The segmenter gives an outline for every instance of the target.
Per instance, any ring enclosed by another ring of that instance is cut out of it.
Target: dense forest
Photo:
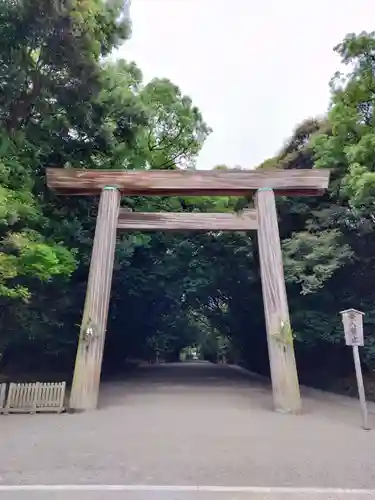
[[[211,129],[189,97],[183,95],[176,83],[158,77],[146,83],[136,63],[109,57],[131,34],[131,25],[122,14],[122,2],[95,0],[0,0],[0,371],[72,373],[89,266],[98,200],[94,198],[58,197],[45,186],[45,168],[158,169],[193,168],[200,150]],[[319,198],[278,198],[278,211],[291,318],[301,379],[309,383],[324,384],[352,373],[351,352],[345,347],[339,311],[351,307],[364,311],[366,344],[361,353],[368,372],[375,367],[375,116],[375,33],[350,34],[333,49],[341,56],[343,72],[335,74],[330,82],[331,102],[325,118],[308,118],[297,126],[276,155],[254,169],[332,168],[329,193]],[[119,235],[105,354],[105,371],[121,370],[127,360],[152,359],[159,353],[167,360],[175,360],[184,347],[197,346],[204,357],[214,360],[221,355],[261,373],[269,371],[256,238],[256,234],[236,233],[179,234],[157,233]],[[238,211],[251,204],[251,200],[236,198],[157,198],[131,197],[122,199],[122,205],[140,211]],[[222,164],[212,168],[231,168]]]

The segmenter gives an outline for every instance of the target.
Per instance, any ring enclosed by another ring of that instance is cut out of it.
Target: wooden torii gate
[[[274,404],[275,410],[285,412],[298,412],[301,407],[301,402],[286,292],[275,199],[275,195],[300,196],[321,195],[329,184],[329,170],[226,170],[198,171],[165,170],[129,171],[61,169],[49,168],[47,172],[47,185],[58,193],[64,195],[100,195],[100,199],[85,302],[77,352],[70,402],[72,410],[89,410],[97,407],[115,251],[117,230],[174,230],[237,231],[258,230],[258,236],[262,286]],[[139,213],[120,208],[121,194],[126,195],[187,196],[214,195],[241,196],[255,194],[255,209],[244,211],[241,215],[224,213]]]

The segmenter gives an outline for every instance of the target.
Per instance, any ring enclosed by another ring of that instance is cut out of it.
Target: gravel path
[[[143,367],[126,381],[102,384],[100,410],[89,413],[57,415],[19,415],[1,416],[0,498],[67,500],[103,499],[152,500],[248,500],[305,499],[349,498],[349,496],[279,495],[206,493],[129,492],[35,493],[1,492],[1,485],[30,484],[105,484],[263,486],[280,487],[375,488],[375,430],[367,432],[360,429],[360,415],[357,401],[312,390],[304,390],[304,414],[299,416],[284,415],[273,412],[270,388],[261,380],[233,368],[202,363],[189,363]],[[375,406],[370,404],[370,422],[375,428]]]

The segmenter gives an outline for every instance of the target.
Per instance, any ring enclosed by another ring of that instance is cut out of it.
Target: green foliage
[[[338,72],[331,81],[332,95],[332,104],[328,117],[331,129],[330,133],[318,135],[315,140],[314,151],[317,160],[316,167],[335,168],[342,179],[340,192],[342,197],[347,198],[352,205],[359,208],[364,206],[372,208],[374,203],[375,170],[373,156],[373,150],[375,143],[374,122],[375,60],[375,33],[363,33],[358,35],[352,34],[348,35],[335,49],[342,59],[343,64],[348,68],[346,72]]]
[[[179,88],[166,79],[154,79],[145,86],[141,93],[142,101],[148,109],[149,123],[144,140],[150,153],[149,163],[152,168],[172,168],[176,166],[186,168],[194,166],[192,160],[199,152],[210,130],[205,123],[199,110],[193,106],[190,98],[182,95]]]
[[[57,197],[45,187],[45,167],[122,169],[176,168],[191,169],[210,129],[189,97],[167,78],[155,78],[145,85],[140,69],[133,62],[106,57],[130,35],[130,24],[122,19],[122,1],[73,0],[63,3],[40,0],[3,0],[0,6],[0,348],[2,367],[18,363],[72,371],[84,299],[97,209],[97,198]],[[278,154],[262,163],[258,168],[332,168],[332,180],[328,194],[315,198],[279,198],[278,209],[293,334],[303,374],[342,354],[343,335],[338,311],[353,306],[366,312],[366,363],[375,366],[375,327],[374,192],[374,89],[375,34],[348,35],[336,48],[348,70],[332,79],[332,104],[325,119],[308,119],[297,126]],[[130,358],[177,360],[182,349],[193,346],[206,358],[216,362],[219,358],[249,364],[254,371],[267,372],[268,360],[256,235],[244,233],[168,234],[136,233],[121,235],[117,247],[105,360],[111,368]],[[122,204],[138,211],[239,211],[252,204],[251,198],[205,197],[124,197]],[[290,341],[291,329],[285,324],[280,333],[283,341]]]
[[[70,276],[75,269],[76,262],[73,253],[56,242],[50,241],[47,235],[43,235],[40,231],[46,222],[42,212],[42,208],[33,192],[33,184],[31,165],[33,157],[27,154],[31,149],[24,143],[24,150],[18,151],[19,141],[12,141],[6,133],[0,136],[1,143],[0,154],[0,177],[1,181],[0,192],[0,256],[1,263],[0,276],[0,298],[28,300],[31,294],[30,284],[25,282],[33,278],[43,281],[49,281],[55,276]]]
[[[339,230],[324,230],[317,233],[313,233],[308,231],[299,232],[291,238],[284,240],[283,248],[285,256],[284,263],[284,270],[286,279],[290,282],[301,284],[301,294],[312,293],[323,287],[326,281],[330,279],[339,268],[345,265],[353,254],[349,245],[340,243],[340,234]]]

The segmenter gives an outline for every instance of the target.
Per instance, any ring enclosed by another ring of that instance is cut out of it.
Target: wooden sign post
[[[363,323],[363,312],[353,309],[348,309],[341,312],[344,329],[346,345],[353,347],[353,355],[360,402],[363,424],[363,429],[368,430],[370,429],[368,422],[368,414],[363,379],[358,346],[364,346]]]

